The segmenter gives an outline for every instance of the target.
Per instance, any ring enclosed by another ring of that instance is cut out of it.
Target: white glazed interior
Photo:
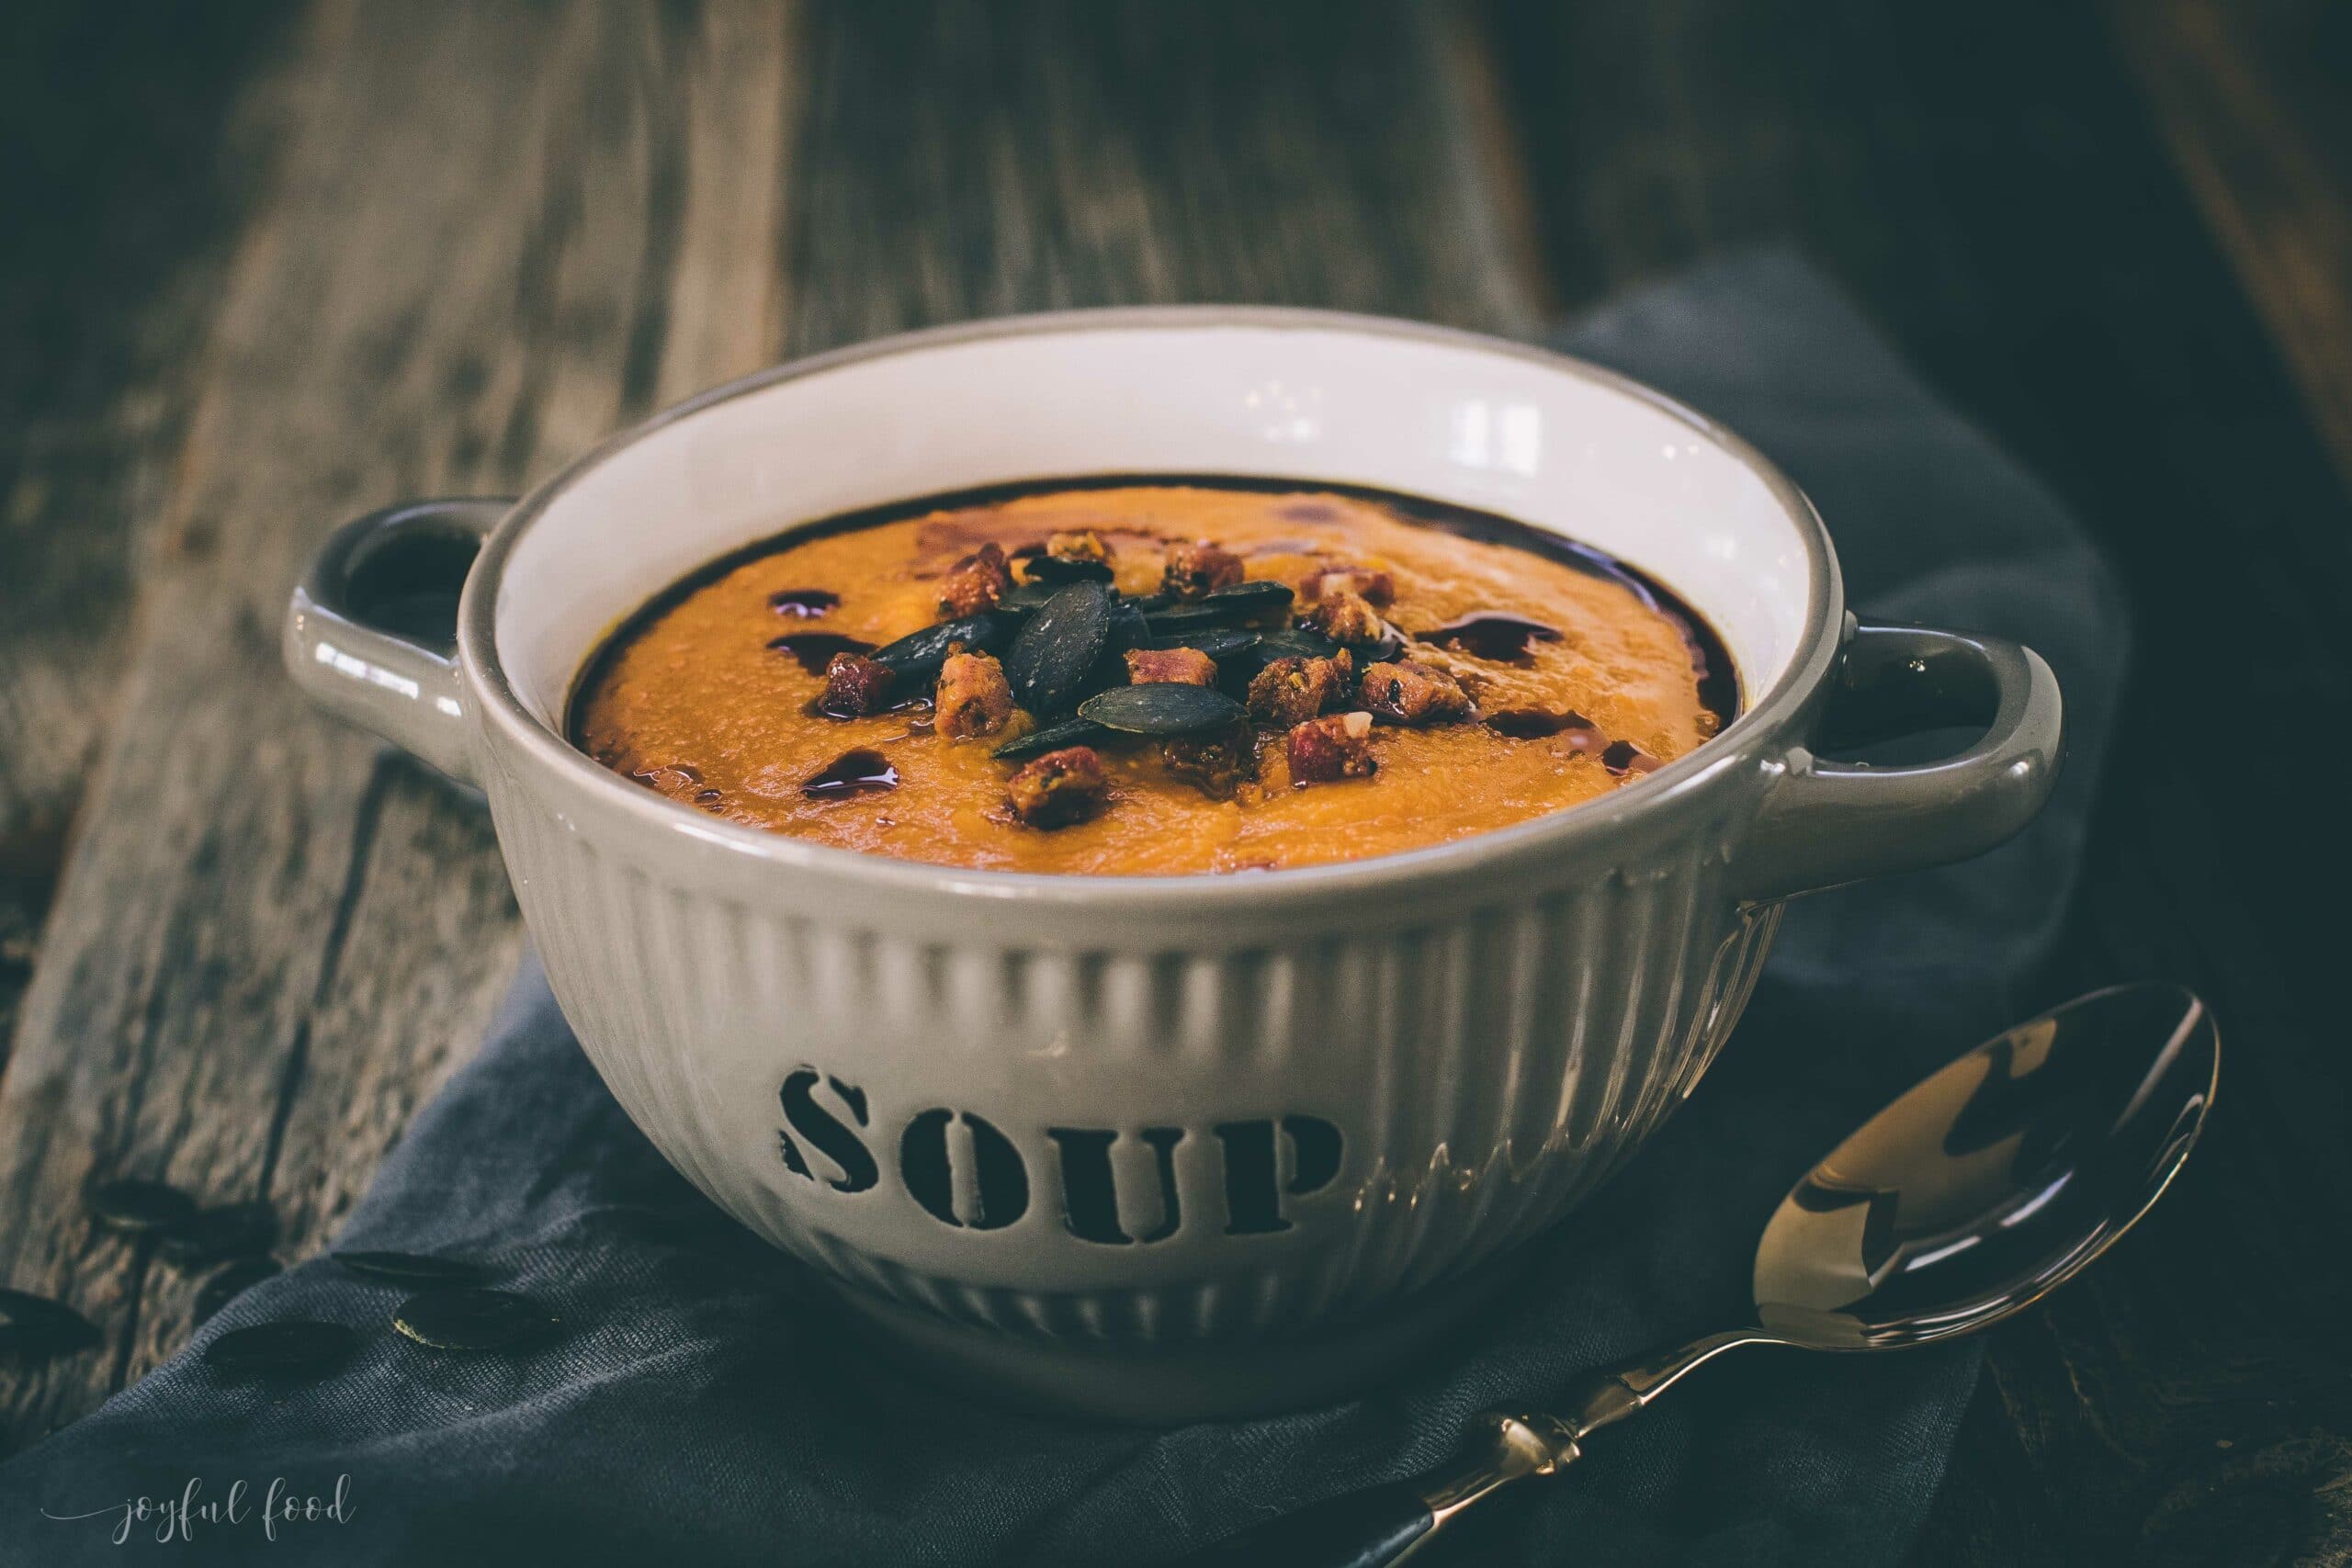
[[[501,665],[525,709],[554,729],[581,666],[612,627],[658,591],[723,553],[806,523],[876,504],[990,483],[1095,474],[1191,472],[1351,481],[1501,513],[1595,545],[1668,583],[1709,620],[1733,652],[1748,703],[1779,678],[1804,645],[1812,613],[1804,524],[1742,448],[1683,410],[1577,362],[1448,334],[1374,334],[1341,321],[1072,319],[1016,333],[923,340],[718,399],[642,434],[573,476],[517,541],[499,581],[494,633]]]

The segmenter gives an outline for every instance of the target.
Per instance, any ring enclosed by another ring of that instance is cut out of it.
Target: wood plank
[[[729,75],[732,90],[781,98],[780,48],[718,53],[712,40],[759,20],[763,7],[658,18],[632,8],[318,7],[256,94],[286,96],[293,129],[229,271],[142,610],[130,681],[0,1089],[0,1279],[71,1298],[109,1327],[104,1350],[15,1377],[6,1390],[8,1438],[16,1443],[83,1409],[184,1337],[191,1282],[83,1222],[74,1194],[93,1173],[164,1175],[210,1199],[269,1195],[288,1224],[290,1253],[312,1250],[418,1100],[476,1033],[515,948],[512,901],[479,808],[306,710],[278,672],[275,636],[286,586],[325,527],[366,505],[403,493],[512,490],[650,403],[662,376],[666,313],[719,309],[676,277],[679,155],[694,115],[716,122],[736,99],[696,92],[698,68]],[[716,377],[758,363],[768,345],[751,342],[704,367]],[[747,170],[775,168],[773,145],[741,147]]]
[[[2346,483],[2352,485],[2352,11],[2325,0],[2277,0],[2225,5],[2214,0],[2109,0],[2106,12],[2130,63],[2154,105],[2156,121],[2203,211],[2292,371]]]
[[[2337,1328],[2352,1301],[2352,1269],[2310,1243],[2352,1222],[2342,1130],[2352,1109],[2352,1065],[2338,1047],[2336,920],[2315,917],[2309,868],[2352,863],[2352,838],[2330,768],[2271,764],[2267,739],[2332,734],[2352,716],[2352,675],[2340,630],[2352,612],[2352,513],[2287,368],[2182,187],[2096,12],[2028,5],[1897,7],[1779,0],[1600,0],[1573,7],[1493,0],[1498,55],[1532,168],[1539,232],[1564,296],[1578,299],[1739,242],[1792,235],[1851,289],[1911,358],[2075,502],[2126,581],[2142,635],[2076,922],[2080,938],[2048,982],[2052,991],[2145,973],[2188,980],[2214,1000],[2230,1044],[2221,1115],[2173,1197],[2096,1272],[1994,1339],[1988,1387],[2003,1419],[1972,1419],[1955,1478],[1991,1478],[2012,1494],[1997,1510],[1950,1497],[1921,1540],[1922,1561],[2265,1562],[2330,1558],[2352,1529],[2352,1358]]]
[[[276,27],[276,6],[251,6],[212,17],[184,11],[146,17],[138,28],[90,8],[28,6],[6,13],[0,55],[0,209],[10,215],[10,239],[0,255],[0,582],[6,585],[0,636],[0,1059],[32,964],[37,935],[127,649],[139,524],[155,511],[185,422],[189,366],[225,256],[225,231],[248,192],[264,105],[224,127],[229,85]]]
[[[0,1450],[86,1408],[184,1337],[190,1282],[83,1222],[73,1195],[93,1172],[164,1175],[212,1199],[267,1193],[289,1223],[288,1256],[317,1247],[417,1101],[469,1046],[517,940],[496,852],[476,808],[300,707],[274,669],[278,601],[303,555],[334,519],[401,493],[513,490],[651,402],[775,356],[962,315],[1070,304],[1212,298],[1305,301],[1509,328],[1529,319],[1455,75],[1453,17],[1407,5],[944,6],[922,18],[868,6],[508,8],[320,2],[260,92],[285,94],[293,127],[231,269],[141,615],[130,683],[0,1090],[0,1281],[65,1295],[110,1327],[105,1350],[0,1381]]]
[[[1220,299],[1393,311],[1504,331],[1535,320],[1456,62],[1460,17],[1401,0],[1261,6],[1223,0],[1172,15],[1149,4],[1023,0],[985,8],[941,6],[910,26],[904,11],[837,6],[811,11],[809,108],[787,265],[794,307],[786,340],[795,353],[959,317],[1102,304]]]

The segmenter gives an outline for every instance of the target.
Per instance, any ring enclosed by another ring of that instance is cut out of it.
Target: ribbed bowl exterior
[[[1114,916],[1077,933],[1006,916],[957,931],[853,898],[818,899],[786,877],[718,886],[692,853],[583,824],[514,774],[488,780],[503,849],[559,1000],[614,1095],[668,1159],[743,1224],[823,1270],[951,1320],[1047,1338],[1142,1345],[1283,1336],[1367,1312],[1456,1275],[1554,1222],[1613,1170],[1691,1090],[1741,1013],[1777,924],[1777,906],[1743,906],[1727,888],[1726,864],[1756,803],[1745,788],[1689,800],[1669,831],[1515,876],[1430,909],[1333,907],[1276,931],[1201,935]],[[784,1103],[795,1073],[833,1125],[868,1152],[873,1170],[813,1145]],[[1086,1185],[1080,1164],[1107,1145],[1113,1182]],[[1018,1154],[1019,1185],[984,1148],[996,1134]]]

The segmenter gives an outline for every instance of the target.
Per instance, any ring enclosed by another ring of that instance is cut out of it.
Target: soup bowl
[[[1310,311],[1206,309],[1079,312],[990,321],[886,340],[773,370],[712,391],[608,442],[522,500],[414,502],[352,522],[329,539],[292,597],[284,635],[289,669],[311,696],[481,791],[556,998],[616,1100],[668,1160],[739,1221],[820,1271],[865,1320],[938,1367],[1031,1404],[1160,1420],[1294,1404],[1334,1390],[1448,1326],[1501,1276],[1509,1253],[1595,1189],[1689,1094],[1736,1021],[1790,895],[1980,852],[2021,828],[2047,796],[2061,746],[2061,698],[2047,665],[2014,643],[1950,631],[1856,624],[1827,535],[1804,496],[1747,444],[1667,398],[1602,369],[1525,346],[1414,324]],[[1272,873],[1164,877],[1023,875],[861,855],[737,826],[656,795],[566,743],[566,703],[600,641],[648,599],[716,557],[808,524],[897,500],[1017,481],[1140,474],[1240,476],[1373,487],[1506,515],[1593,545],[1668,584],[1712,624],[1736,662],[1743,710],[1705,745],[1606,797],[1508,829],[1381,858]],[[1815,754],[1825,716],[1882,733],[1981,727],[1964,750],[1923,766],[1863,767]]]

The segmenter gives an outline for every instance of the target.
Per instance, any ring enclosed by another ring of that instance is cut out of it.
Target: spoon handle
[[[1172,1568],[1212,1568],[1262,1563],[1295,1568],[1381,1568],[1402,1562],[1460,1512],[1513,1481],[1531,1475],[1553,1473],[1579,1457],[1573,1428],[1551,1416],[1497,1415],[1487,1417],[1487,1438],[1459,1462],[1427,1475],[1347,1493],[1255,1526],[1186,1556]]]

